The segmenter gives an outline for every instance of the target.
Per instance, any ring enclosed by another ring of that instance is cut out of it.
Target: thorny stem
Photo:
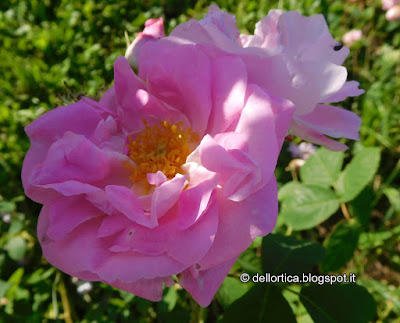
[[[61,278],[59,285],[59,290],[63,307],[64,313],[64,319],[66,323],[73,323],[73,321],[71,317],[71,310],[68,298],[67,293],[63,280]]]

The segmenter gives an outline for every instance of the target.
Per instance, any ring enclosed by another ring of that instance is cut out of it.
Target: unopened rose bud
[[[349,47],[356,41],[362,38],[362,31],[360,30],[352,30],[343,35],[342,40],[344,44],[348,47]]]
[[[386,11],[390,9],[395,6],[400,4],[400,0],[382,0],[382,9]]]
[[[163,17],[158,19],[150,19],[146,21],[144,30],[137,35],[135,39],[128,47],[126,51],[125,56],[128,60],[130,64],[134,69],[138,69],[138,54],[142,46],[149,41],[153,41],[163,37],[165,37],[164,30],[163,21]]]
[[[389,9],[386,14],[386,19],[389,21],[396,21],[400,20],[400,5],[396,5]]]

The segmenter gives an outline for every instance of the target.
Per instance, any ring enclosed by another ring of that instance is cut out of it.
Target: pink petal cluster
[[[382,0],[382,9],[386,11],[390,10],[393,7],[397,5],[400,5],[400,0]]]
[[[391,7],[386,13],[386,19],[389,21],[396,21],[400,20],[400,5],[398,5]]]
[[[290,132],[310,142],[323,145],[327,148],[333,150],[346,150],[347,146],[330,138],[338,138],[342,137],[355,140],[359,139],[358,131],[361,121],[359,117],[347,110],[327,104],[342,101],[348,97],[361,95],[364,91],[358,88],[359,83],[355,81],[347,81],[347,71],[345,67],[341,66],[349,52],[348,48],[335,41],[329,32],[325,19],[321,14],[310,17],[304,17],[297,12],[283,12],[279,10],[273,10],[256,24],[254,35],[240,34],[236,26],[235,17],[222,11],[216,6],[212,5],[207,16],[202,20],[198,21],[194,20],[178,25],[169,36],[162,39],[164,42],[182,44],[200,44],[217,47],[221,50],[241,58],[247,69],[249,79],[274,95],[290,100],[295,106],[295,114],[290,128]],[[137,51],[133,48],[132,52]]]
[[[349,47],[351,47],[353,43],[361,39],[362,37],[362,31],[360,30],[353,29],[343,35],[342,40],[345,45]]]
[[[400,0],[382,0],[382,9],[386,11],[386,19],[389,21],[396,21],[400,20]]]
[[[164,37],[163,22],[158,19],[147,21],[145,29],[128,49],[127,58],[119,57],[114,64],[114,84],[98,102],[85,98],[74,104],[57,108],[43,115],[25,129],[32,143],[23,164],[22,179],[27,196],[43,205],[38,222],[38,234],[44,255],[50,263],[71,275],[87,281],[100,281],[154,301],[161,301],[163,285],[170,286],[178,282],[202,306],[208,306],[220,285],[239,255],[259,236],[264,236],[273,230],[278,212],[277,187],[274,172],[279,152],[289,128],[294,134],[336,150],[345,149],[344,145],[324,136],[358,138],[359,118],[352,113],[323,103],[340,101],[347,97],[362,94],[357,82],[346,82],[347,72],[341,65],[348,52],[333,40],[322,16],[306,18],[295,12],[272,11],[258,23],[253,36],[239,34],[233,17],[211,5],[209,14],[201,21],[192,20],[176,27],[168,37]],[[176,143],[181,143],[180,149],[172,149]],[[129,64],[139,70],[137,76]]]
[[[26,131],[31,140],[31,147],[24,161],[22,177],[26,194],[32,199],[44,205],[39,218],[38,233],[44,256],[54,265],[70,275],[91,281],[100,281],[154,301],[161,300],[163,282],[168,286],[175,284],[172,275],[179,275],[179,284],[189,292],[200,305],[207,306],[238,256],[249,246],[256,236],[266,235],[274,229],[277,213],[277,189],[274,173],[277,157],[291,119],[294,106],[288,101],[274,96],[249,80],[245,64],[240,58],[202,45],[172,45],[165,43],[150,42],[142,47],[139,57],[140,73],[136,76],[125,58],[119,57],[115,63],[115,85],[97,102],[86,98],[69,106],[59,107],[42,116],[27,127]],[[191,128],[201,139],[182,166],[183,172],[168,180],[162,171],[147,174],[147,183],[130,181],[130,169],[123,163],[138,167],[126,154],[126,140],[146,130],[142,118],[153,126],[165,121],[172,125],[182,122],[184,128]]]

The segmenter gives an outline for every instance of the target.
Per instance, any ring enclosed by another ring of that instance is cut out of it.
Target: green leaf
[[[22,279],[24,272],[24,268],[19,268],[9,277],[8,282],[14,285],[19,285]]]
[[[248,290],[250,285],[242,282],[236,278],[232,277],[226,277],[218,291],[219,299],[223,307],[226,308],[232,304],[235,301],[244,295]]]
[[[388,231],[374,232],[363,232],[360,236],[359,244],[359,248],[362,250],[366,250],[376,248],[384,245],[387,240],[391,239],[395,235],[400,233],[400,225],[395,227]]]
[[[355,198],[373,178],[378,168],[380,159],[380,149],[375,147],[364,148],[358,152],[340,175],[337,183],[336,190],[340,197],[341,202],[345,203]]]
[[[342,167],[344,156],[344,152],[334,152],[321,147],[313,154],[309,157],[304,165],[300,169],[300,175],[303,182],[307,184],[312,184],[326,186],[333,186],[339,177],[340,171]]]
[[[400,291],[398,288],[394,288],[394,286],[389,286],[378,281],[370,279],[366,280],[362,279],[357,279],[357,283],[367,288],[371,291],[378,303],[385,303],[392,307],[393,312],[400,318]]]
[[[18,261],[24,258],[26,247],[27,247],[26,240],[21,237],[17,236],[10,239],[6,246],[6,248],[11,259]]]
[[[329,322],[352,323],[366,323],[374,321],[376,313],[376,304],[373,298],[364,287],[359,286],[355,284],[338,284],[334,285],[312,285],[302,288],[300,295],[300,299],[306,308],[315,323],[325,323]]]
[[[282,201],[291,195],[293,195],[297,188],[302,186],[302,184],[300,182],[296,181],[291,181],[280,187],[278,193],[278,200],[281,201]]]
[[[16,208],[15,203],[10,202],[6,201],[0,201],[0,213],[9,213],[15,211]]]
[[[26,283],[31,284],[36,284],[47,279],[48,278],[55,272],[55,267],[52,267],[45,271],[44,270],[43,268],[40,268],[33,272],[26,281]]]
[[[165,295],[164,297],[163,295],[163,303],[164,301],[167,305],[167,309],[168,311],[172,311],[174,309],[178,299],[178,296],[175,288],[174,287],[170,287],[167,291]]]
[[[270,234],[263,239],[262,252],[263,269],[265,273],[277,274],[286,273],[292,275],[298,275],[312,271],[312,267],[319,263],[324,258],[324,249],[322,246],[311,241],[301,240],[277,234]]]
[[[18,219],[14,219],[11,223],[8,232],[10,236],[11,234],[11,236],[19,233],[23,228],[23,222]]]
[[[3,298],[8,290],[12,285],[11,283],[1,280],[0,281],[0,298]]]
[[[359,223],[364,227],[369,222],[372,212],[373,207],[372,203],[374,195],[372,188],[367,186],[355,199],[350,202],[350,212]]]
[[[349,222],[342,222],[337,225],[333,232],[324,242],[324,246],[326,251],[326,255],[321,265],[321,271],[325,273],[330,271],[334,271],[339,269],[343,267],[353,256],[354,252],[357,247],[359,237],[361,232],[359,224],[355,221]]]
[[[293,189],[292,194],[289,195],[282,201],[280,215],[284,220],[286,224],[290,225],[295,230],[300,230],[309,229],[321,223],[327,219],[339,209],[339,202],[334,192],[327,188],[321,186],[311,185],[302,185],[298,185]]]
[[[254,250],[248,249],[242,253],[237,260],[237,262],[246,272],[251,273],[258,273],[262,271],[262,269],[261,258],[257,256]]]
[[[229,322],[286,322],[284,323],[296,322],[296,319],[289,304],[283,296],[280,289],[268,284],[263,284],[254,287],[247,293],[232,304],[225,312],[221,321],[222,323]]]
[[[386,196],[395,210],[396,212],[400,212],[400,192],[397,190],[393,188],[388,188],[390,187],[383,189],[383,192]]]

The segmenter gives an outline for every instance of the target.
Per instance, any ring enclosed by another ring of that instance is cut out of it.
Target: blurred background
[[[272,322],[328,322],[330,317],[343,322],[400,322],[400,161],[400,8],[394,0],[391,4],[375,1],[283,0],[279,1],[251,0],[192,1],[188,0],[135,1],[19,0],[1,0],[0,5],[0,317],[0,322],[215,322],[263,321],[267,319]],[[302,144],[297,139],[284,145],[276,173],[280,187],[281,212],[275,234],[255,242],[238,260],[208,309],[200,309],[186,292],[177,286],[167,289],[162,302],[154,303],[97,282],[85,282],[68,276],[49,265],[43,257],[36,233],[36,225],[41,206],[25,197],[20,178],[21,164],[30,144],[23,127],[50,109],[75,102],[83,95],[95,98],[112,84],[114,59],[126,52],[125,30],[132,41],[148,18],[163,17],[167,34],[177,25],[192,18],[202,19],[212,3],[235,15],[241,33],[253,33],[255,23],[268,13],[270,9],[296,10],[305,15],[323,14],[335,39],[343,42],[352,49],[345,63],[351,80],[357,80],[366,91],[361,97],[348,99],[338,105],[353,111],[362,118],[359,143],[345,142],[351,148],[342,155]],[[271,286],[239,283],[239,273],[289,272],[294,269],[317,274],[356,273],[358,285],[347,290],[323,285],[275,284]],[[319,160],[329,167],[337,168],[338,182],[354,179],[355,187],[344,188],[317,178],[325,178]],[[301,204],[299,196],[311,193],[315,202],[313,206]],[[328,205],[320,195],[337,196],[337,202]],[[339,299],[346,299],[346,294],[353,302],[349,308],[344,308]],[[292,217],[300,212],[305,220],[300,224]],[[288,256],[287,260],[278,261],[283,254]],[[330,315],[324,316],[318,312],[318,308]],[[342,318],[337,312],[346,312]]]

